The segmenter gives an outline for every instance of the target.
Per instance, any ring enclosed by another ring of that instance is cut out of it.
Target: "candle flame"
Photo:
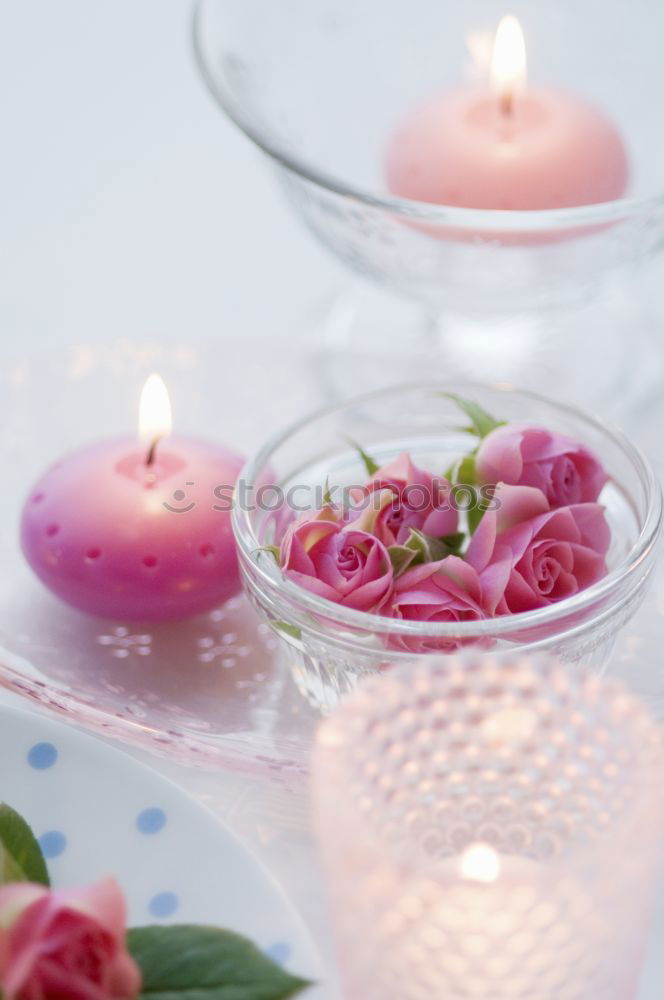
[[[506,110],[510,110],[515,95],[524,89],[527,81],[527,58],[525,40],[521,25],[517,18],[508,14],[499,23],[494,42],[491,63],[491,85],[500,98]]]
[[[144,385],[141,393],[139,409],[139,434],[141,441],[150,445],[171,433],[172,424],[170,398],[164,382],[160,375],[154,373],[149,376]]]
[[[465,879],[489,884],[495,882],[499,876],[501,868],[500,857],[493,847],[487,844],[477,843],[467,848],[461,858],[460,865],[460,873]]]

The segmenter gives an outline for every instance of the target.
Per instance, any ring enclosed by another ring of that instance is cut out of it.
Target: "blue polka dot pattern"
[[[65,851],[67,844],[67,840],[65,836],[62,832],[53,830],[45,833],[37,839],[45,858],[50,859],[58,857]]]
[[[291,948],[289,944],[280,940],[269,947],[265,951],[266,955],[279,965],[284,965],[288,960],[291,954]]]
[[[178,908],[179,902],[178,896],[171,892],[163,892],[156,895],[150,900],[149,907],[149,911],[152,916],[160,918],[165,918],[174,914]]]
[[[27,758],[29,766],[37,770],[45,770],[51,768],[56,762],[58,758],[58,750],[52,743],[42,742],[32,746],[28,753]]]
[[[155,834],[162,830],[167,821],[166,813],[160,808],[156,807],[151,807],[143,810],[138,816],[136,822],[137,829],[142,833],[148,835]]]

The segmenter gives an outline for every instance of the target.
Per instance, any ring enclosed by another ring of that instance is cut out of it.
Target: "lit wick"
[[[147,453],[145,465],[149,467],[153,465],[155,460],[157,447],[162,437],[156,437],[152,442]]]
[[[511,117],[514,110],[514,92],[510,90],[503,92],[500,98],[500,105],[501,113],[507,117]]]

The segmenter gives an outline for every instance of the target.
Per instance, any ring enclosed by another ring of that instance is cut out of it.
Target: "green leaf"
[[[458,553],[465,539],[465,533],[461,532],[441,538],[432,537],[416,529],[410,529],[410,534],[405,544],[388,547],[388,552],[390,556],[395,578],[411,567],[441,560],[450,555]]]
[[[356,450],[362,461],[369,476],[373,476],[381,468],[370,455],[355,441],[349,438],[349,442]]]
[[[458,554],[463,546],[466,536],[464,532],[459,532],[441,537],[440,541],[454,554]]]
[[[394,577],[398,577],[410,567],[415,559],[416,554],[414,550],[404,545],[394,545],[387,548],[392,565]]]
[[[249,940],[231,932],[211,927],[190,925],[140,927],[130,930],[127,937],[128,948],[141,970],[143,979],[140,997],[149,1000],[287,1000],[311,984],[291,975],[258,950]]]
[[[478,496],[477,491],[472,487],[468,487],[474,492],[474,501],[472,506],[467,510],[466,514],[469,533],[473,535],[479,524],[485,512],[486,508],[482,509],[482,508],[478,501]]]
[[[458,465],[456,483],[458,485],[474,485],[476,482],[475,457],[476,453],[472,452],[461,459]]]
[[[270,625],[277,631],[282,632],[297,640],[300,640],[302,636],[301,629],[287,622],[278,620],[271,620]]]
[[[432,537],[416,529],[411,529],[410,535],[404,546],[415,553],[415,558],[413,561],[415,565],[429,562],[438,561],[450,555],[452,550],[443,540]]]
[[[471,422],[471,426],[463,429],[465,431],[481,438],[485,437],[492,431],[501,426],[504,426],[505,421],[498,421],[484,410],[479,404],[453,393],[444,393],[443,395],[455,403],[468,417]]]
[[[254,552],[268,552],[272,554],[279,565],[281,564],[281,552],[279,547],[274,545],[266,545],[258,548]]]
[[[48,887],[50,882],[46,864],[40,847],[29,825],[18,813],[6,804],[0,804],[0,885],[15,882],[34,882]]]
[[[471,535],[475,532],[484,515],[489,508],[491,501],[490,497],[480,497],[480,492],[474,487],[467,487],[473,490],[474,496],[474,503],[467,511],[467,520],[469,531]]]
[[[457,460],[447,471],[445,477],[452,485],[474,485],[476,480],[475,461],[477,450],[474,450]]]
[[[431,542],[435,541],[416,529],[411,529],[410,534],[405,544],[405,548],[410,550],[414,553],[413,564],[418,565],[429,562],[434,561],[431,551]]]
[[[331,506],[333,501],[329,480],[329,475],[325,482],[325,491],[323,495],[323,504],[326,506]]]

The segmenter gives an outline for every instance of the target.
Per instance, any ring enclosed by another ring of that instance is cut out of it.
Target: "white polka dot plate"
[[[131,924],[195,922],[225,927],[249,936],[263,950],[295,972],[320,981],[319,961],[309,936],[294,909],[260,864],[217,819],[167,780],[106,743],[40,715],[0,706],[0,797],[26,817],[39,840],[55,887],[86,885],[110,873],[117,877],[127,897]]]

